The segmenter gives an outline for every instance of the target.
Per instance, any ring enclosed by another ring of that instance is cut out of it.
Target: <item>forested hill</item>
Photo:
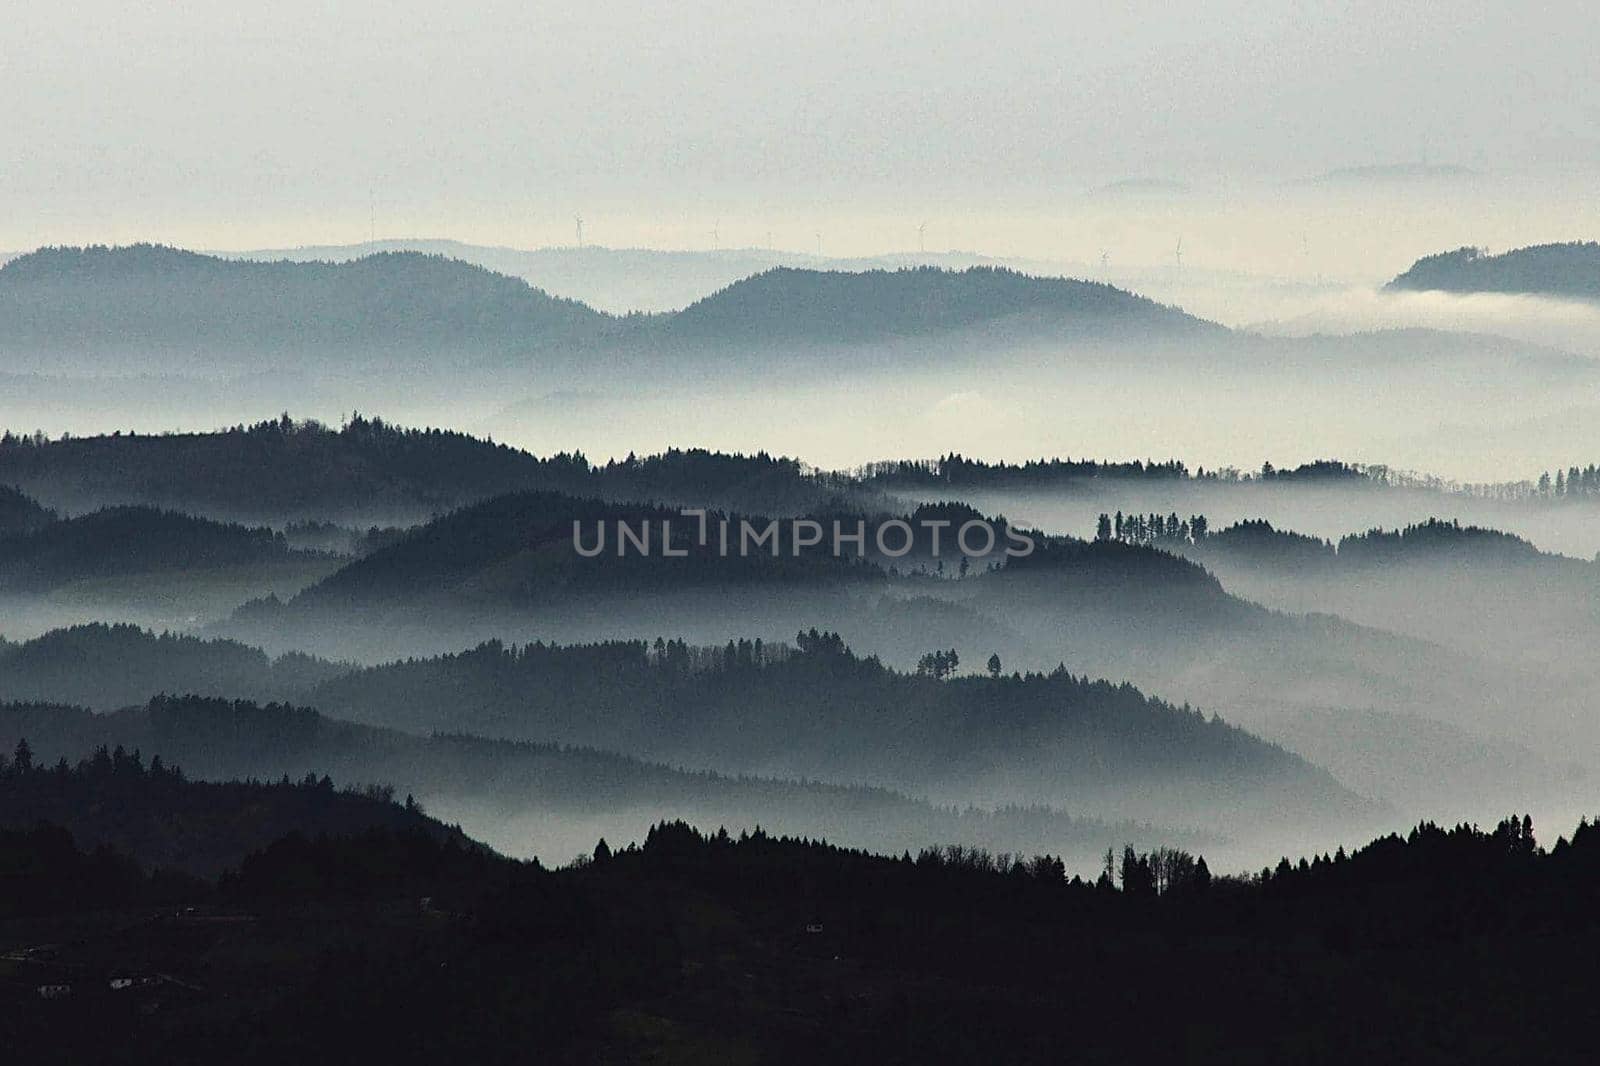
[[[746,640],[704,653],[676,642],[620,643],[578,647],[484,645],[468,653],[392,664],[334,679],[314,690],[310,700],[339,717],[419,731],[459,729],[492,736],[546,739],[625,752],[658,761],[788,777],[875,781],[920,795],[1001,797],[1018,803],[1091,804],[1090,809],[1153,817],[1155,796],[1199,816],[1223,809],[1248,810],[1258,817],[1274,804],[1314,819],[1360,808],[1330,777],[1294,756],[1216,718],[1146,697],[1130,686],[1074,676],[1064,669],[1045,674],[981,676],[944,676],[954,664],[942,654],[917,674],[901,673],[850,652],[835,635],[801,633],[798,652]]]
[[[975,267],[956,272],[929,267],[845,273],[779,267],[734,284],[678,312],[655,320],[663,337],[677,343],[773,343],[831,345],[962,332],[1011,322],[1020,333],[1157,334],[1196,335],[1223,329],[1177,310],[1103,283],[1030,276],[1003,268]]]
[[[60,701],[104,711],[142,703],[163,692],[268,700],[291,700],[318,684],[352,668],[294,652],[273,659],[257,649],[229,640],[205,640],[185,635],[152,633],[131,625],[109,625],[97,623],[55,630],[23,643],[9,643],[0,637],[0,700]]]
[[[1388,290],[1428,290],[1466,293],[1479,292],[1533,294],[1572,299],[1600,300],[1600,244],[1592,241],[1537,245],[1492,255],[1479,248],[1468,247],[1424,257],[1389,283]]]
[[[595,336],[610,320],[578,302],[554,298],[522,282],[460,261],[414,253],[384,253],[345,263],[269,263],[227,260],[155,244],[123,247],[49,248],[19,257],[0,268],[0,351],[62,353],[76,362],[103,362],[101,369],[119,369],[119,354],[163,352],[167,369],[202,368],[264,352],[297,365],[315,366],[337,352],[386,361],[428,361],[488,353],[512,356],[547,344]]]
[[[38,760],[30,745],[22,741],[0,756],[0,829],[32,829],[41,821],[66,829],[85,848],[110,847],[146,865],[211,877],[239,864],[247,855],[293,832],[307,836],[354,834],[373,830],[418,833],[462,847],[476,847],[460,832],[427,817],[412,804],[398,805],[386,788],[338,789],[330,779],[312,774],[297,781],[212,783],[187,779],[182,769],[157,755],[101,746],[74,762]]]
[[[14,486],[50,506],[77,512],[115,504],[141,504],[178,509],[214,517],[276,523],[296,519],[410,524],[469,503],[516,491],[550,490],[617,499],[646,499],[786,514],[815,509],[839,494],[864,491],[850,480],[813,473],[796,460],[762,454],[742,455],[688,449],[597,464],[569,452],[543,457],[456,431],[405,428],[356,414],[339,429],[284,417],[213,432],[151,435],[121,434],[53,440],[7,432],[0,436],[0,486]],[[9,513],[37,525],[39,512],[0,488],[0,533]]]
[[[11,535],[31,533],[55,521],[57,515],[17,489],[0,483],[0,537]]]
[[[146,507],[111,507],[70,519],[59,521],[27,533],[0,536],[0,591],[41,591],[81,579],[157,573],[190,573],[218,568],[291,559],[297,554],[287,543],[283,535],[264,528],[249,528]]]
[[[1147,543],[1177,551],[1204,562],[1231,562],[1311,573],[1355,573],[1374,568],[1455,564],[1493,570],[1522,565],[1538,565],[1572,573],[1588,570],[1588,562],[1543,552],[1523,538],[1498,530],[1462,524],[1457,520],[1430,519],[1394,530],[1378,528],[1344,536],[1336,543],[1279,528],[1262,519],[1246,520],[1196,538],[1152,537]]]
[[[549,492],[527,492],[498,497],[445,515],[415,530],[396,543],[344,567],[297,597],[294,603],[303,608],[389,602],[414,607],[444,598],[527,606],[572,594],[611,592],[638,596],[653,592],[760,585],[809,584],[874,579],[883,574],[848,555],[834,556],[826,542],[792,553],[789,523],[778,523],[781,549],[738,550],[742,518],[729,516],[732,549],[724,556],[711,526],[703,543],[696,522],[675,509],[643,504],[613,503]],[[649,543],[648,555],[620,539],[619,522]],[[580,556],[573,537],[577,528],[586,550],[599,550],[595,557]],[[662,530],[670,524],[672,553],[667,555]],[[750,518],[757,531],[767,528],[770,520]]]
[[[224,259],[153,244],[126,247],[46,248],[0,266],[0,350],[33,369],[167,373],[239,368],[308,370],[389,365],[419,368],[570,365],[576,351],[645,354],[662,344],[748,351],[751,344],[834,345],[999,329],[1021,335],[1193,335],[1223,328],[1103,283],[1035,277],[991,266],[952,271],[929,267],[851,273],[778,268],[744,279],[678,312],[617,317],[548,294],[524,281],[442,256],[389,251],[339,263]]]

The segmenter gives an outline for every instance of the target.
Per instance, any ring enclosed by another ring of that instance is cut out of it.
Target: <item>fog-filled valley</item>
[[[1589,1064],[1600,931],[1600,167],[1600,22],[1584,4],[1205,5],[453,3],[121,4],[9,4],[0,22],[0,1063],[195,1066],[720,1066]]]
[[[1416,315],[1417,301],[1532,300],[1511,320],[1581,321],[1587,305],[1568,296],[1366,291],[1365,299],[1388,303],[1299,328],[1281,314],[1269,328],[1241,306],[1226,327],[1102,281],[1055,278],[988,263],[951,270],[894,263],[854,274],[829,261],[742,276],[675,311],[617,315],[548,294],[536,284],[433,253],[390,251],[333,263],[223,259],[154,246],[41,250],[0,267],[0,351],[5,352],[8,426],[78,432],[157,431],[254,421],[276,409],[335,423],[360,409],[407,424],[449,426],[535,450],[619,457],[691,444],[726,451],[770,450],[834,470],[881,459],[958,453],[1014,461],[1063,452],[1109,458],[1180,456],[1205,467],[1290,465],[1330,456],[1466,481],[1521,480],[1596,447],[1592,414],[1600,329],[1568,336],[1514,329],[1502,337],[1483,316]],[[716,413],[684,427],[684,412]]]
[[[540,455],[453,430],[414,430],[358,414],[334,428],[286,416],[217,431],[50,436],[14,431],[0,444],[0,700],[10,701],[9,736],[70,759],[102,745],[161,752],[200,776],[383,781],[506,852],[561,862],[595,835],[627,842],[661,818],[799,833],[894,853],[944,838],[1005,850],[1059,853],[1086,874],[1123,835],[1150,845],[1198,847],[1224,868],[1254,867],[1286,852],[1359,841],[1419,818],[1488,820],[1515,808],[1561,823],[1579,818],[1600,746],[1591,715],[1599,481],[1591,464],[1556,467],[1558,477],[1462,484],[1378,465],[1333,461],[1242,469],[1163,461],[905,459],[831,470],[771,455],[689,449],[597,461],[571,451]],[[834,554],[830,531],[860,524],[861,549]],[[981,552],[951,539],[972,522],[998,541]],[[887,546],[897,522],[914,532],[903,553]],[[1175,319],[1200,344],[1217,328]],[[794,545],[802,522],[816,523],[816,541]],[[776,540],[746,543],[772,524]]]

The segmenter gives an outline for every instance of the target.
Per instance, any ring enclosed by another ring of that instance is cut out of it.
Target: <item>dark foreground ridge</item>
[[[1600,937],[1591,888],[1600,869],[1600,831],[1587,824],[1546,852],[1536,845],[1529,820],[1511,818],[1491,831],[1424,825],[1358,849],[1240,877],[1218,877],[1185,851],[1111,854],[1098,880],[1069,879],[1058,859],[997,857],[961,847],[886,857],[762,833],[706,835],[681,822],[657,824],[641,848],[595,847],[594,859],[555,871],[502,858],[420,825],[377,826],[340,836],[289,835],[256,851],[211,882],[151,874],[106,848],[88,855],[59,827],[0,830],[0,1039],[24,1061],[443,1062],[1061,1062],[1139,1062],[1581,1061],[1595,1007],[1584,979]],[[13,758],[4,773],[9,789],[58,773]],[[185,783],[149,795],[182,796]]]

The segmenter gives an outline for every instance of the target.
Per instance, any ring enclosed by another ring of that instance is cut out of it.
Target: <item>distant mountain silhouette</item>
[[[225,367],[309,371],[391,365],[427,369],[576,364],[582,350],[641,358],[662,344],[725,348],[762,342],[822,346],[997,329],[1021,336],[1126,333],[1191,335],[1221,328],[1105,284],[1026,275],[983,266],[953,272],[930,267],[845,273],[779,267],[740,281],[676,313],[618,318],[532,288],[526,282],[442,256],[389,251],[339,263],[224,259],[151,244],[126,247],[48,248],[18,258],[0,268],[0,350],[34,368],[134,372],[213,371]]]
[[[991,256],[960,249],[887,252],[863,256],[834,256],[768,247],[688,248],[673,249],[610,247],[594,244],[522,248],[477,245],[449,239],[393,238],[347,244],[212,253],[223,257],[263,261],[350,261],[382,252],[408,251],[457,259],[526,280],[531,285],[614,314],[673,312],[741,280],[781,266],[810,271],[856,272],[929,266],[957,272],[972,267],[1005,267],[1040,276],[1078,276],[1087,268],[1084,263]]]
[[[23,354],[55,354],[82,368],[123,369],[124,356],[160,354],[162,370],[207,369],[220,362],[250,365],[263,353],[295,367],[321,367],[331,362],[430,364],[480,360],[489,354],[511,359],[547,344],[596,335],[608,320],[580,303],[553,298],[521,281],[445,257],[408,253],[383,253],[347,263],[264,263],[228,260],[156,245],[124,247],[50,248],[19,257],[0,267],[0,350]]]
[[[1389,291],[1414,290],[1532,294],[1571,299],[1600,300],[1600,244],[1592,241],[1537,245],[1492,255],[1479,248],[1468,247],[1424,257],[1385,286]]]
[[[1334,185],[1356,185],[1390,183],[1409,183],[1429,181],[1459,181],[1478,177],[1478,172],[1459,164],[1435,164],[1416,162],[1411,163],[1364,165],[1332,169],[1308,180],[1311,184]]]
[[[1098,334],[1123,332],[1192,335],[1223,332],[1222,328],[1104,283],[1035,277],[1000,268],[976,267],[958,271],[920,267],[847,273],[777,268],[736,283],[658,322],[662,337],[678,343],[773,343],[838,345],[905,337],[925,337],[988,328],[1004,328],[1022,335]]]

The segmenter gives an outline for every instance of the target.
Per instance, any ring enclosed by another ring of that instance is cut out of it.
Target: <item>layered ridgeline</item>
[[[949,251],[891,253],[862,257],[839,257],[767,248],[687,249],[615,248],[597,245],[520,248],[476,245],[455,240],[390,238],[350,244],[221,252],[215,254],[238,259],[342,262],[364,258],[380,252],[412,252],[449,257],[527,280],[531,284],[615,314],[663,312],[679,309],[739,281],[779,267],[850,273],[929,266],[950,270],[1003,266],[1037,274],[1059,276],[1068,264],[1048,261],[1001,260],[971,252]]]
[[[1527,688],[1523,677],[1450,648],[1328,615],[1283,613],[1241,599],[1198,564],[1151,545],[1045,537],[1029,557],[961,559],[947,552],[941,563],[840,559],[825,550],[774,559],[764,552],[726,557],[688,542],[682,559],[615,553],[616,540],[596,558],[580,558],[572,542],[572,522],[578,520],[590,545],[599,524],[675,521],[675,537],[688,537],[694,527],[666,511],[523,493],[463,509],[351,564],[287,602],[271,600],[241,608],[219,631],[276,652],[296,648],[370,663],[453,651],[487,640],[581,643],[662,634],[707,646],[745,637],[778,644],[813,626],[839,632],[849,646],[907,671],[934,649],[957,649],[971,670],[995,653],[1008,670],[1048,672],[1064,661],[1077,674],[1131,681],[1145,692],[1219,711],[1261,735],[1304,741],[1307,720],[1319,729],[1318,761],[1360,767],[1369,737],[1336,712],[1398,707],[1491,737],[1515,738],[1554,755],[1571,749],[1564,703],[1508,716]],[[1483,761],[1444,758],[1410,767],[1385,763],[1381,778],[1364,777],[1364,792],[1385,798],[1469,802],[1484,817],[1522,791],[1526,777],[1486,787],[1466,775]],[[1276,727],[1296,722],[1292,735]]]
[[[1056,672],[1005,675],[944,678],[937,664],[908,675],[854,655],[834,634],[802,633],[798,652],[744,640],[699,656],[682,643],[624,643],[572,648],[487,645],[461,655],[395,664],[331,680],[312,691],[312,702],[338,716],[421,731],[456,728],[487,735],[546,739],[618,750],[676,764],[782,776],[876,783],[958,802],[1047,804],[1137,818],[1171,818],[1186,810],[1208,822],[1242,811],[1249,822],[1267,817],[1274,806],[1308,819],[1338,818],[1359,808],[1332,780],[1299,759],[1215,718],[1147,698],[1132,687]]]
[[[1105,848],[1130,840],[1180,843],[1217,842],[1222,833],[1099,821],[1040,805],[981,808],[938,807],[882,789],[687,771],[592,749],[485,739],[452,732],[425,737],[328,718],[308,708],[193,697],[163,697],[109,715],[48,703],[0,703],[0,745],[9,750],[25,739],[35,763],[77,762],[104,746],[182,766],[191,777],[222,781],[239,778],[300,781],[308,775],[359,784],[382,782],[508,853],[561,861],[592,847],[594,838],[637,839],[660,817],[684,817],[704,825],[767,829],[828,838],[894,854],[938,841],[956,841],[1004,850],[1064,854],[1083,869],[1092,869]],[[1239,821],[1226,830],[1252,829]]]
[[[1389,291],[1424,290],[1464,293],[1484,292],[1540,295],[1567,299],[1600,300],[1600,243],[1591,241],[1537,245],[1492,255],[1480,248],[1468,247],[1424,257],[1386,285]]]
[[[0,345],[14,369],[163,372],[248,368],[327,370],[385,364],[433,369],[477,366],[574,367],[597,352],[651,351],[660,347],[741,350],[753,343],[809,348],[897,337],[934,337],[987,329],[1027,337],[1118,334],[1187,336],[1221,330],[1185,314],[1103,284],[1026,275],[991,267],[946,272],[935,268],[838,273],[778,268],[735,283],[681,312],[617,318],[531,287],[527,282],[445,257],[408,252],[384,253],[341,263],[230,260],[158,246],[43,249],[0,266]]]
[[[1146,697],[1130,686],[1054,672],[954,676],[960,665],[945,652],[913,674],[853,654],[835,634],[801,633],[798,647],[744,639],[721,648],[696,648],[679,641],[625,642],[585,646],[487,644],[463,654],[397,662],[363,670],[292,654],[275,660],[238,643],[146,634],[130,627],[90,626],[56,632],[20,645],[0,645],[0,700],[80,703],[101,710],[140,705],[166,692],[273,699],[310,705],[335,718],[422,735],[459,734],[605,750],[695,770],[872,785],[986,808],[1043,805],[1107,817],[1218,825],[1237,815],[1250,825],[1287,816],[1334,821],[1363,809],[1349,794],[1305,762],[1217,719]],[[201,764],[208,775],[265,771],[259,765],[209,761]],[[120,736],[115,741],[170,752],[172,738]]]
[[[1600,595],[1600,563],[1542,551],[1516,535],[1451,520],[1432,519],[1397,529],[1372,529],[1330,541],[1280,529],[1263,520],[1238,523],[1195,540],[1174,539],[1172,548],[1205,564],[1231,588],[1256,601],[1294,610],[1321,609],[1357,621],[1434,641],[1489,660],[1532,667],[1545,674],[1563,675],[1592,666],[1586,651],[1600,635],[1600,619],[1594,607]]]
[[[215,518],[281,525],[299,520],[365,526],[416,523],[461,506],[514,491],[553,490],[612,499],[643,499],[788,514],[817,509],[839,495],[873,496],[851,479],[814,472],[797,460],[761,454],[745,455],[687,449],[599,464],[569,452],[544,457],[463,433],[437,429],[406,429],[356,414],[338,429],[285,417],[213,432],[109,435],[51,440],[8,432],[0,437],[0,487],[0,517],[0,535],[11,521],[17,530],[36,528],[46,518],[39,504],[18,498],[17,489],[55,508],[78,512],[114,505],[145,505],[178,509]]]

